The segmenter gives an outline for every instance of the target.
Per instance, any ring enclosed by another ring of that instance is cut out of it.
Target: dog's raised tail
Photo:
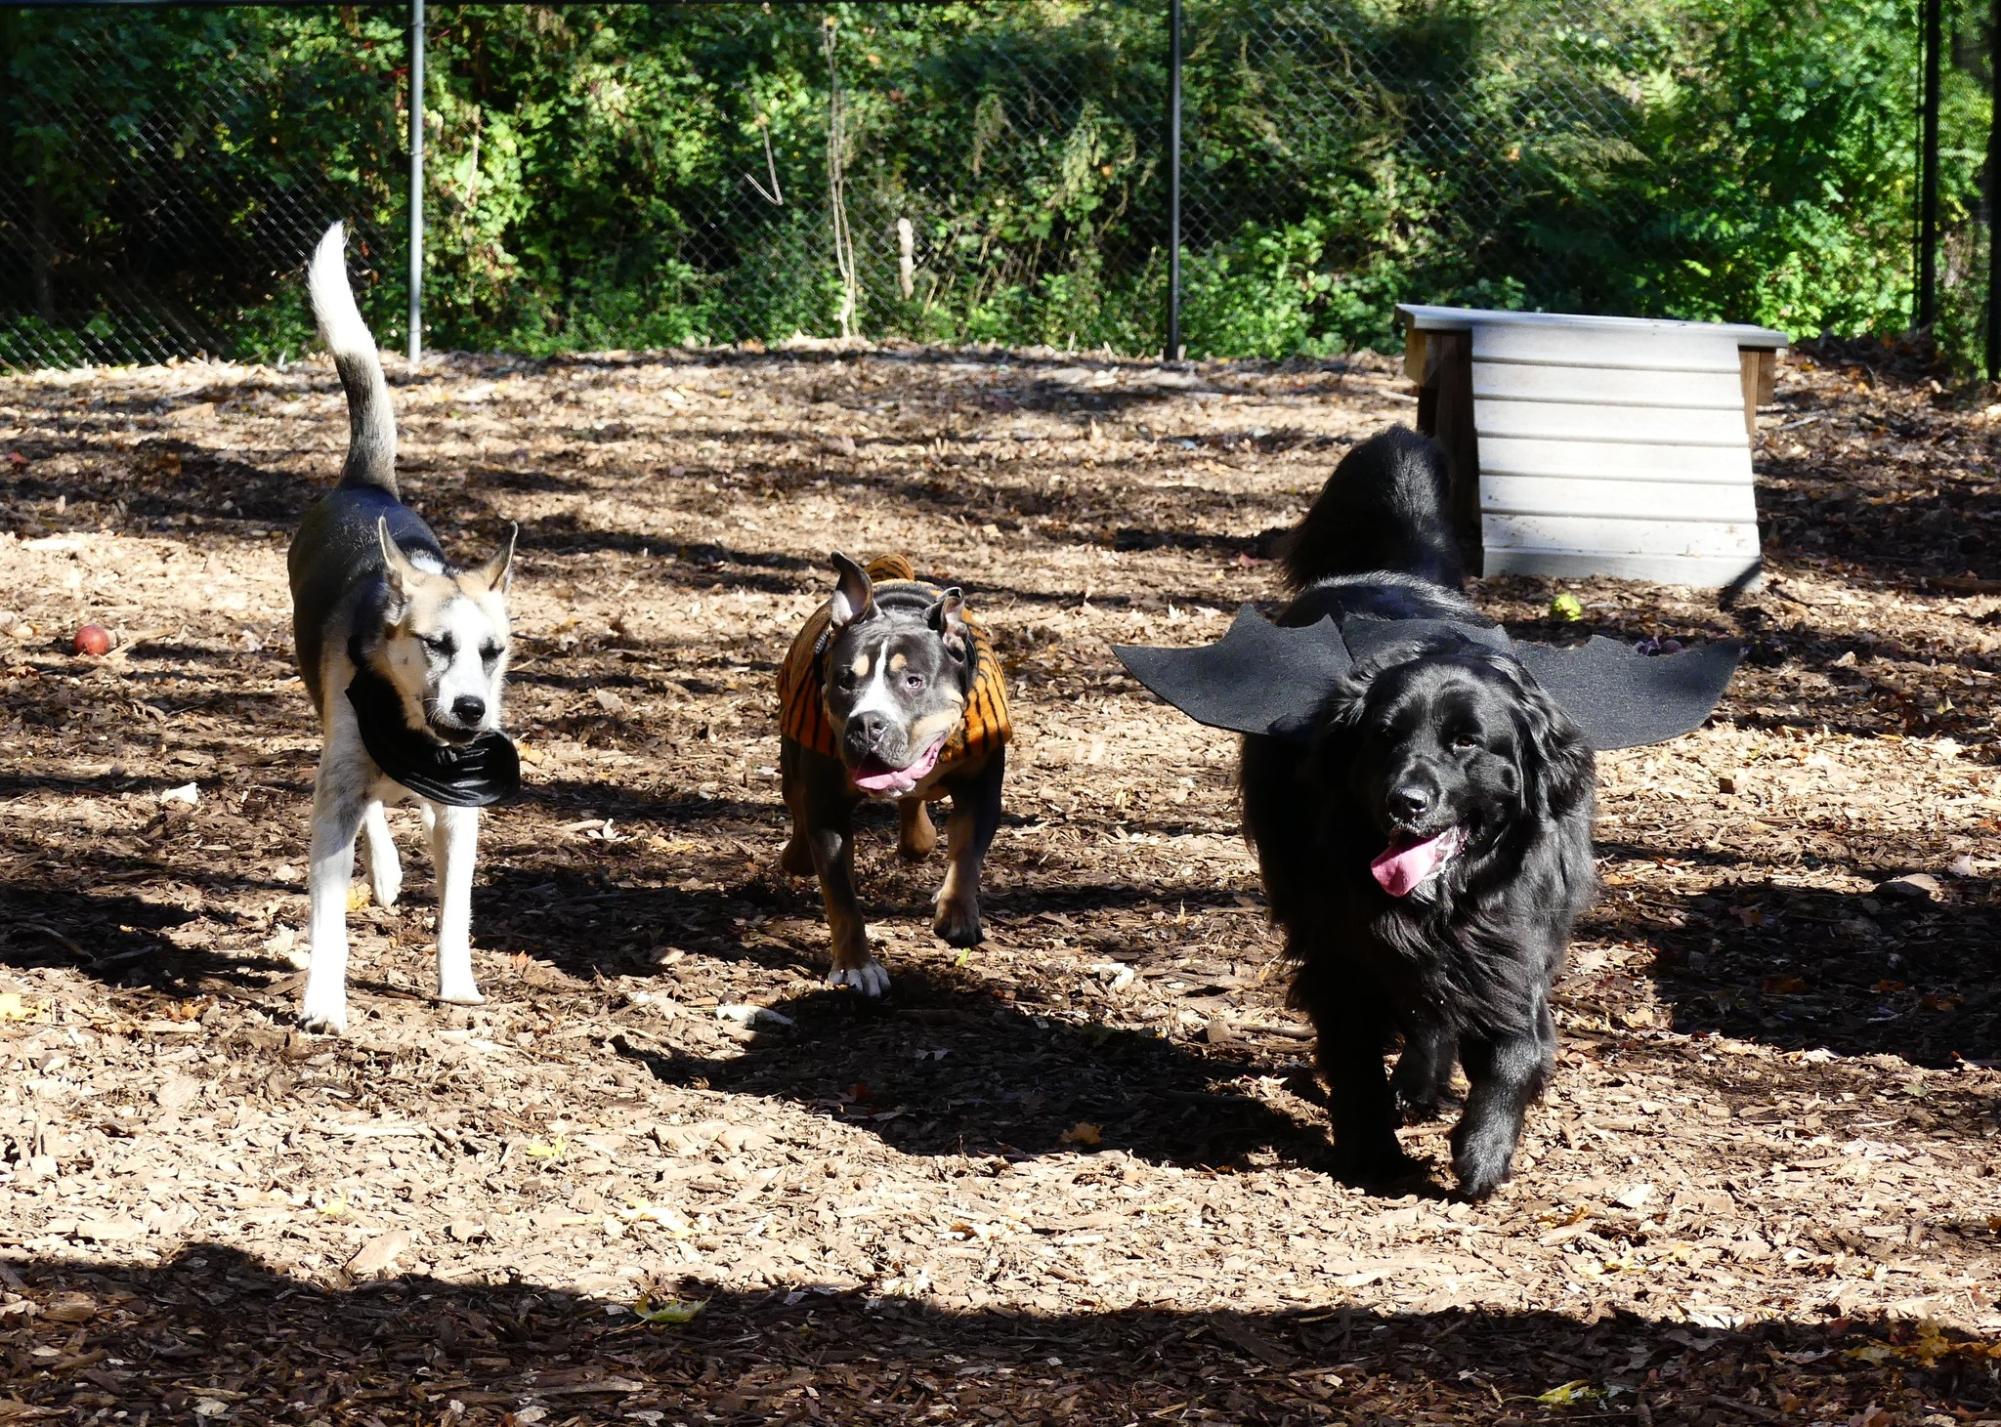
[[[340,484],[344,486],[376,486],[398,494],[395,471],[396,437],[388,387],[376,345],[355,303],[344,263],[344,224],[336,222],[328,229],[315,250],[307,270],[310,299],[319,334],[332,355],[347,398],[351,435]]]
[[[1457,590],[1463,583],[1463,566],[1450,523],[1450,470],[1444,453],[1428,438],[1397,424],[1355,447],[1339,463],[1297,526],[1285,536],[1278,552],[1287,582],[1295,591],[1331,576],[1393,571],[1421,578]]]

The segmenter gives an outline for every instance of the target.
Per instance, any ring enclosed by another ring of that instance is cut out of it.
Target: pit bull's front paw
[[[971,947],[980,944],[983,935],[977,900],[972,899],[963,900],[941,900],[938,905],[938,914],[933,924],[934,933],[948,944],[957,947]]]
[[[344,1037],[347,1027],[347,1006],[343,987],[331,991],[317,990],[309,985],[301,1006],[298,1019],[301,1028],[310,1033]]]
[[[434,998],[443,1003],[459,1005],[483,1005],[486,999],[477,989],[473,981],[440,983]]]
[[[870,957],[861,964],[850,966],[836,966],[826,979],[830,986],[850,988],[866,998],[879,999],[888,992],[890,981],[887,971],[878,960]]]
[[[780,855],[779,864],[782,871],[792,876],[804,876],[812,874],[815,870],[810,849],[802,838],[794,836],[786,844]]]

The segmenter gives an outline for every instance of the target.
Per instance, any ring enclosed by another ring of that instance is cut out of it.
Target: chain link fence
[[[426,91],[427,344],[540,352],[842,335],[1159,351],[1167,327],[1168,0],[1036,0],[814,4],[432,6]],[[1703,0],[1185,0],[1182,337],[1190,354],[1285,356],[1390,342],[1389,307],[1408,300],[1776,322],[1876,323],[1909,304],[1909,195],[1876,196],[1868,225],[1842,219],[1847,268],[1775,254],[1743,261],[1746,205],[1790,213],[1765,189],[1723,193],[1712,175],[1742,164],[1724,140],[1685,155],[1666,122],[1721,136],[1742,125],[1742,42]],[[317,235],[336,216],[356,222],[364,304],[385,347],[403,343],[407,28],[402,7],[51,10],[0,7],[8,82],[0,91],[0,367],[147,362],[194,354],[267,359],[302,350],[311,332],[294,276]],[[1911,73],[1884,72],[1879,108],[1909,116]],[[1773,245],[1821,243],[1781,225]],[[1832,19],[1824,48],[1851,46]]]
[[[281,63],[284,50],[256,34],[252,15],[16,11],[0,11],[6,82],[0,91],[0,368],[160,362],[178,356],[264,351],[274,327],[296,337],[300,312],[295,299],[282,314],[268,310],[331,217],[372,211],[387,191],[378,180],[370,191],[300,136],[316,125],[365,130],[392,160],[398,145],[381,92],[370,86],[328,86]]]
[[[1933,332],[1941,348],[1949,352],[1981,355],[1990,382],[2001,368],[2001,306],[1996,303],[1994,233],[1998,182],[2001,178],[2001,127],[1988,124],[1997,109],[1996,31],[2001,25],[2001,5],[1994,0],[1947,0],[1939,6],[1940,82],[1929,98],[1937,104],[1941,142],[1937,156],[1938,194],[1935,268],[1937,287]],[[1985,126],[1984,150],[1968,139]]]

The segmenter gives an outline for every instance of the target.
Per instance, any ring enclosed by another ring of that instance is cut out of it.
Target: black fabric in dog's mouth
[[[446,745],[461,746],[471,742],[481,735],[482,730],[446,724],[434,719],[426,719],[427,729],[434,737]]]
[[[1402,832],[1393,837],[1388,847],[1370,863],[1371,874],[1386,893],[1400,899],[1433,878],[1463,849],[1466,841],[1465,828],[1456,825],[1428,836]]]
[[[904,768],[894,768],[871,754],[850,770],[850,776],[856,787],[869,795],[879,797],[897,797],[908,793],[933,771],[949,734],[941,734]]]
[[[479,734],[453,744],[442,744],[427,731],[411,728],[404,715],[402,698],[393,685],[365,665],[361,663],[346,692],[355,714],[362,742],[370,758],[394,781],[427,800],[449,806],[474,807],[491,805],[517,795],[520,784],[520,760],[512,742],[498,731]]]

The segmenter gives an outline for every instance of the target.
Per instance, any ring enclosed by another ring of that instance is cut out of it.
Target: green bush
[[[1015,3],[533,7],[434,5],[429,54],[426,314],[431,345],[545,352],[834,333],[844,300],[829,203],[829,82],[838,82],[846,113],[840,158],[858,285],[855,325],[868,335],[1157,351],[1165,303],[1164,0],[1019,0]],[[1191,354],[1290,356],[1393,343],[1392,305],[1420,301],[1760,321],[1800,334],[1900,329],[1910,312],[1916,65],[1910,0],[1187,0],[1184,339]],[[96,361],[207,345],[252,358],[294,353],[311,338],[293,274],[320,222],[356,219],[365,303],[385,343],[401,342],[407,78],[398,16],[348,9],[0,13],[7,83],[0,91],[0,364],[25,351]],[[1981,298],[1970,240],[1987,118],[1983,73],[1952,68],[1944,118],[1949,342],[1968,340]],[[1978,11],[1955,0],[1953,24],[1974,36]],[[900,272],[898,224],[913,236],[910,272]]]

